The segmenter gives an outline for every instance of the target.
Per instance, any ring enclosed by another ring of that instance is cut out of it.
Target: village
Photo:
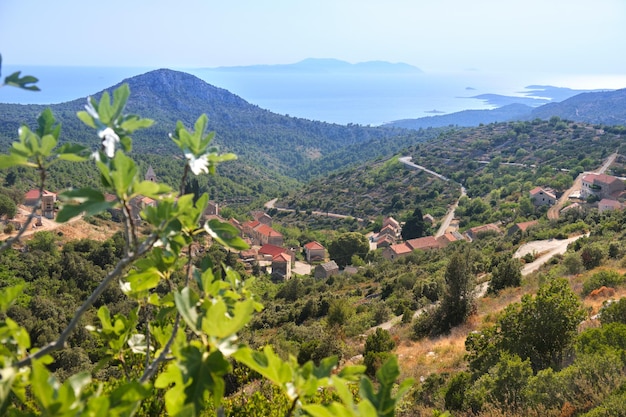
[[[233,218],[225,219],[221,217],[218,202],[210,201],[204,214],[204,221],[215,219],[232,224],[251,248],[238,252],[238,259],[250,273],[255,266],[278,282],[288,280],[295,274],[312,276],[321,280],[340,273],[349,274],[359,271],[356,267],[348,265],[340,271],[337,262],[329,257],[327,249],[317,241],[308,242],[301,247],[286,247],[283,235],[272,227],[274,219],[263,210],[250,212],[251,220],[241,222]],[[381,250],[384,259],[393,260],[407,255],[416,250],[434,250],[443,248],[456,241],[472,241],[488,234],[505,234],[525,233],[540,221],[532,220],[505,226],[500,223],[490,223],[469,228],[461,233],[456,219],[438,236],[427,236],[406,240],[402,240],[402,224],[392,216],[384,217],[381,230],[366,234],[370,250]],[[585,206],[597,208],[600,213],[610,210],[621,210],[626,206],[623,202],[626,195],[624,181],[608,174],[587,173],[581,176],[581,187],[565,195],[566,201],[560,212],[579,209]],[[35,210],[31,228],[27,234],[40,230],[49,230],[53,228],[57,199],[56,193],[46,190],[40,195],[39,189],[33,189],[24,194],[24,203],[13,218],[5,220],[5,233],[21,230],[36,205],[41,205]],[[559,200],[557,192],[551,189],[538,186],[529,191],[529,197],[536,207],[542,209],[555,206]],[[141,220],[140,213],[144,207],[157,205],[158,201],[151,198],[139,196],[131,200],[131,214],[134,219]],[[158,181],[154,171],[150,165],[144,178],[149,181]],[[122,219],[120,208],[111,208],[109,212],[113,220]],[[429,226],[436,226],[436,220],[429,214],[425,214],[422,221]],[[104,195],[107,201],[116,200],[114,195]]]

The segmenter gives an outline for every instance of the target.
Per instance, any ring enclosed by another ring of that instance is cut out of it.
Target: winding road
[[[443,236],[450,225],[454,217],[456,208],[458,207],[459,200],[463,197],[467,195],[465,187],[462,185],[457,183],[461,190],[461,194],[458,200],[454,204],[449,207],[447,212],[443,219],[441,224],[438,230],[435,235],[435,237]],[[412,157],[408,156],[404,156],[397,159],[402,163],[413,168],[419,169],[440,179],[447,182],[453,182],[448,178],[442,175],[415,163],[411,162]]]

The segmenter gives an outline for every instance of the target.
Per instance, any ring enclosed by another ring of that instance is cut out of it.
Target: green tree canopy
[[[369,251],[369,243],[366,237],[360,233],[356,232],[348,232],[339,235],[337,238],[331,241],[328,247],[328,251],[331,259],[332,259],[341,267],[348,265],[354,255],[364,258]]]
[[[17,209],[16,205],[12,199],[5,195],[0,194],[0,217],[5,216],[9,219],[13,218],[16,215]]]
[[[426,229],[421,209],[418,207],[416,207],[413,212],[411,216],[407,220],[402,228],[401,235],[404,240],[408,240],[425,236]]]

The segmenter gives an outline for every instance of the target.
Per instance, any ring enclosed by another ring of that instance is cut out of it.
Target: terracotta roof
[[[532,220],[534,221],[530,221],[519,223],[517,223],[516,226],[523,232],[525,232],[528,228],[538,224],[538,221],[536,220]]]
[[[273,262],[291,262],[291,256],[285,253],[280,253],[280,254],[273,256]]]
[[[253,249],[248,249],[250,250],[244,250],[239,253],[240,258],[245,259],[252,258],[256,257],[257,253],[257,251]]]
[[[249,227],[253,229],[254,229],[260,225],[260,224],[261,223],[256,220],[252,220],[243,223],[243,227]]]
[[[602,183],[609,184],[613,183],[617,181],[621,181],[616,177],[605,174],[598,174],[592,173],[584,176],[583,179],[585,181],[594,183],[597,181]]]
[[[281,253],[286,253],[286,249],[281,247],[269,244],[264,244],[257,252],[261,255],[266,255],[264,254],[271,255],[273,258]]]
[[[309,250],[323,250],[325,249],[321,244],[316,241],[312,241],[304,245],[305,248]]]
[[[436,240],[436,238],[432,236],[428,236],[426,237],[419,238],[408,240],[406,243],[410,248],[415,249],[423,249],[421,250],[427,249],[440,248],[441,246],[440,242]]]
[[[551,191],[550,191],[538,186],[531,190],[530,193],[531,195],[535,195],[543,192],[545,194],[550,197],[555,198],[556,198],[556,195]]]
[[[37,199],[39,196],[39,189],[32,189],[27,192],[24,197],[26,199]],[[51,195],[57,195],[47,190],[43,190],[42,196]]]
[[[264,224],[261,224],[261,225],[254,228],[254,230],[258,232],[258,233],[267,236],[271,236],[280,237],[283,235],[282,234],[276,231],[269,226]]]
[[[396,255],[406,254],[412,252],[413,249],[407,244],[406,243],[402,243],[400,244],[396,244],[389,247]]]
[[[476,235],[476,234],[485,232],[492,231],[499,233],[500,233],[500,230],[498,226],[494,224],[484,224],[486,225],[477,226],[469,229],[472,233]]]
[[[603,199],[598,202],[599,207],[602,206],[614,208],[621,208],[622,206],[623,205],[619,202],[615,200],[607,199]]]

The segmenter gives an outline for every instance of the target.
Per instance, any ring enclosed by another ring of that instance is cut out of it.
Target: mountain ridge
[[[253,72],[295,72],[331,73],[333,72],[348,73],[355,72],[366,73],[371,72],[382,73],[424,73],[420,68],[402,62],[394,63],[379,60],[350,63],[346,61],[332,58],[308,58],[291,64],[270,64],[239,66],[223,66],[211,68],[201,68],[204,70],[214,71]]]

